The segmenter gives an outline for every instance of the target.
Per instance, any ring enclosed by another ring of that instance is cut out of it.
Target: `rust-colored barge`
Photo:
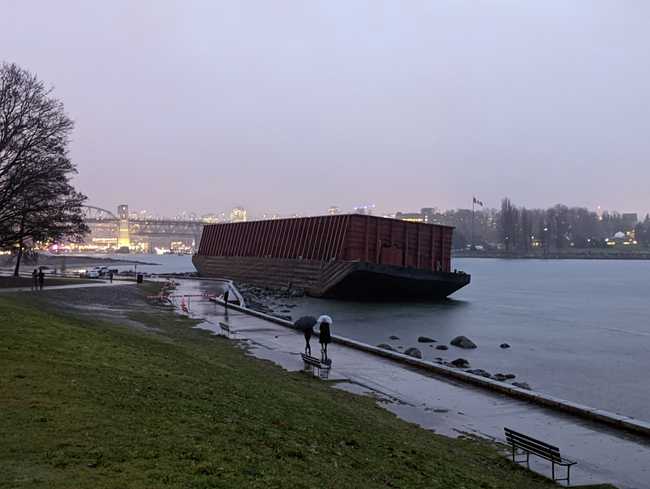
[[[434,299],[446,297],[470,282],[470,276],[464,273],[451,271],[451,246],[453,227],[411,222],[365,215],[354,214],[205,225],[198,253],[192,259],[200,275],[227,278],[260,286],[278,288],[285,287],[302,289],[311,296],[353,299]]]

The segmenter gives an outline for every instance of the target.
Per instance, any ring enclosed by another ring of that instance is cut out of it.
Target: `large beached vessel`
[[[421,223],[356,214],[205,225],[198,253],[193,256],[193,262],[201,276],[226,278],[259,286],[302,289],[310,296],[354,299],[434,299],[446,297],[470,282],[470,275],[460,272],[451,271],[451,246],[453,227]]]

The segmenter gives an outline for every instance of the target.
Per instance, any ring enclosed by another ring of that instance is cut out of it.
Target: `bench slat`
[[[521,448],[527,452],[534,454],[550,461],[558,463],[562,462],[562,459],[559,453],[560,452],[550,451],[540,447],[520,441],[508,440],[511,445],[517,448]]]
[[[518,438],[525,439],[531,442],[547,447],[547,448],[559,451],[559,448],[555,446],[542,441],[521,433],[515,431],[508,428],[504,428],[506,435],[510,434],[512,436]]]
[[[510,435],[506,435],[506,438],[510,441],[520,444],[525,444],[537,448],[538,450],[559,453],[559,449],[554,447],[550,447],[546,445],[538,443],[532,440],[525,438],[518,437]]]

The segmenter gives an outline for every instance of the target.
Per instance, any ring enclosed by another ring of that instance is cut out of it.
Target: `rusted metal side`
[[[382,265],[389,265],[438,271],[449,271],[453,228],[442,226],[409,222],[363,215],[339,215],[251,222],[205,225],[198,254],[205,256],[235,256],[266,257],[323,261],[338,260],[360,261]]]

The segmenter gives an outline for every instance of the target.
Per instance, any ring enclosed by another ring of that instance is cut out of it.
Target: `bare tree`
[[[499,218],[499,228],[501,240],[505,247],[506,252],[510,252],[516,245],[516,233],[518,225],[518,212],[516,208],[507,197],[502,200],[501,210]]]
[[[56,241],[65,237],[77,238],[86,233],[87,229],[83,222],[80,206],[86,197],[75,191],[69,180],[76,170],[68,155],[67,147],[74,122],[64,113],[63,103],[51,96],[51,91],[36,76],[14,64],[3,63],[0,69],[0,248],[17,249],[18,255],[15,274],[19,273],[20,259],[25,248],[36,242]]]
[[[520,233],[519,246],[524,252],[528,252],[530,249],[532,232],[533,228],[533,224],[530,213],[524,206],[520,211],[520,227],[519,225]]]

